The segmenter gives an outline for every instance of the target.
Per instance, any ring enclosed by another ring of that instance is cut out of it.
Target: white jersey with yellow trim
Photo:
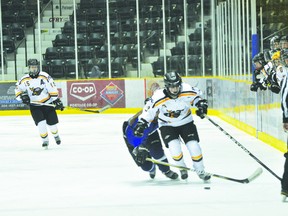
[[[138,117],[144,119],[148,122],[152,122],[154,118],[159,111],[158,118],[159,127],[164,126],[175,126],[175,127],[179,126],[184,125],[194,120],[193,119],[190,108],[196,104],[201,99],[202,92],[198,88],[192,87],[186,83],[182,83],[181,88],[181,92],[177,98],[175,99],[170,98],[167,94],[165,94],[166,89],[160,89],[155,91],[151,99],[151,103],[147,103],[144,108],[142,114]]]
[[[288,119],[288,68],[284,66],[278,66],[277,69],[277,81],[279,78],[279,81],[281,85],[281,106],[283,113],[283,118],[284,118]]]
[[[23,76],[16,84],[15,92],[16,98],[17,100],[21,101],[20,94],[24,92],[28,92],[27,93],[30,98],[30,101],[33,102],[50,103],[58,98],[58,92],[57,88],[53,79],[48,73],[44,72],[40,72],[37,78],[31,78],[28,74]]]
[[[280,65],[276,68],[276,78],[279,85],[281,86],[281,84],[284,79],[287,75],[288,69],[287,67]]]

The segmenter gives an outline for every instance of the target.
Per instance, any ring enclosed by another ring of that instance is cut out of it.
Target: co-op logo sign
[[[82,101],[84,101],[96,95],[96,88],[94,83],[73,83],[71,86],[70,91],[70,95]]]

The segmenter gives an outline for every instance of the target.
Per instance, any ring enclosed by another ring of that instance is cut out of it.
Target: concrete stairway
[[[31,28],[25,30],[27,42],[27,59],[34,58],[39,60],[43,60],[42,56],[45,52],[47,47],[51,47],[53,46],[52,42],[55,38],[56,35],[61,33],[61,27],[63,27],[65,22],[69,20],[69,15],[73,14],[73,1],[69,0],[61,0],[61,5],[62,13],[60,17],[60,9],[59,0],[53,0],[54,16],[54,29],[52,26],[52,8],[50,4],[45,10],[40,24],[40,32],[41,36],[39,40],[39,33],[38,23],[36,23],[35,36],[35,40],[36,52],[34,52],[34,42],[33,29]],[[16,62],[17,68],[17,79],[21,78],[28,70],[26,66],[25,53],[25,47],[22,43],[17,50]],[[15,63],[13,55],[11,54],[7,62],[7,74],[3,75],[5,80],[15,80]],[[76,0],[76,4],[80,2],[80,0]],[[39,41],[41,42],[41,46],[39,42]]]

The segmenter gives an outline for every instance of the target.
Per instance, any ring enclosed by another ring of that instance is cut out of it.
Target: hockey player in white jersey
[[[58,117],[55,109],[59,109],[62,111],[64,108],[63,104],[58,96],[58,91],[55,84],[53,79],[50,75],[45,72],[40,72],[40,67],[39,63],[37,59],[28,59],[28,65],[29,73],[23,76],[16,84],[15,93],[17,101],[18,100],[25,104],[30,106],[30,112],[35,123],[38,128],[42,141],[42,147],[48,148],[49,142],[47,124],[58,146],[61,142],[58,132],[57,124],[58,122]],[[54,109],[53,104],[55,107]]]
[[[198,176],[205,181],[209,180],[211,176],[205,173],[204,168],[202,152],[199,142],[199,138],[196,126],[194,123],[190,107],[195,105],[198,109],[195,113],[203,119],[207,113],[208,103],[207,105],[207,100],[201,98],[201,92],[199,89],[191,87],[188,83],[182,83],[182,80],[179,74],[174,72],[168,72],[164,76],[165,89],[160,89],[155,91],[151,99],[151,107],[144,107],[143,113],[139,116],[139,120],[134,130],[134,135],[141,137],[144,131],[157,114],[159,111],[158,118],[158,123],[162,139],[166,147],[168,147],[175,164],[182,166],[186,166],[184,161],[180,138],[183,140],[189,152],[193,162],[193,166],[197,172]],[[188,174],[186,170],[180,170],[182,179],[188,179]]]

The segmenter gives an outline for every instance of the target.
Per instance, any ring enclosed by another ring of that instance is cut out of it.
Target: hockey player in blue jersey
[[[158,126],[157,120],[152,122],[147,129],[145,129],[142,137],[136,137],[134,134],[134,129],[138,121],[138,116],[143,112],[141,111],[136,114],[127,121],[123,122],[123,137],[127,146],[129,152],[137,165],[141,167],[145,171],[149,172],[150,177],[154,180],[156,173],[156,165],[150,161],[146,161],[146,158],[150,158],[152,157],[157,160],[164,162],[168,162],[161,144],[161,141],[157,130]],[[178,174],[169,169],[170,167],[162,165],[157,165],[160,171],[167,177],[171,179],[178,179]]]

